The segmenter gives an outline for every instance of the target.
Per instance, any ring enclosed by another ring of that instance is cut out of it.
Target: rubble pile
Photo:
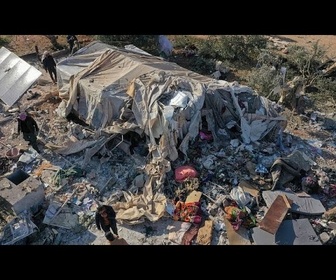
[[[111,205],[116,211],[121,236],[128,244],[215,245],[311,245],[334,244],[336,231],[336,178],[334,156],[336,152],[334,130],[329,124],[324,139],[303,138],[296,135],[297,131],[288,129],[286,119],[281,113],[281,106],[260,97],[250,89],[241,85],[218,80],[199,83],[161,74],[133,79],[132,88],[125,87],[138,102],[133,108],[126,95],[122,116],[125,123],[97,121],[87,107],[76,114],[64,114],[64,107],[78,108],[82,103],[65,104],[65,93],[58,99],[56,86],[33,84],[27,94],[23,94],[19,102],[36,120],[40,126],[38,141],[41,152],[37,153],[20,137],[12,137],[15,131],[15,119],[21,108],[8,110],[4,104],[0,111],[1,135],[1,144],[0,195],[0,241],[2,245],[24,244],[31,245],[69,245],[108,244],[103,242],[95,243],[99,236],[94,220],[97,207],[103,204]],[[323,131],[327,119],[332,124],[331,118],[327,118],[318,112],[302,117],[305,128],[316,133]],[[11,147],[15,147],[21,152],[15,159],[4,156]],[[156,88],[140,98],[138,90],[142,91],[142,86]],[[77,81],[76,90],[87,85],[87,80],[80,85],[81,71]],[[151,114],[149,123],[141,113],[147,110]],[[134,118],[144,125],[135,128]],[[114,87],[121,96],[122,89],[120,85]],[[173,86],[185,86],[184,90],[177,90]],[[110,51],[103,51],[101,55],[110,56]],[[96,113],[101,114],[104,110],[102,105]],[[157,88],[163,89],[161,97]],[[89,77],[92,89],[94,81]],[[39,93],[30,98],[33,91]]]

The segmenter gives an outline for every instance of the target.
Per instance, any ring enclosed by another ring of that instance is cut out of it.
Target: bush
[[[215,36],[210,36],[206,39],[203,39],[198,42],[198,46],[197,46],[199,51],[198,54],[205,59],[221,59],[219,52],[220,49],[218,43],[218,38]]]
[[[201,57],[194,57],[190,63],[189,65],[192,71],[196,72],[202,75],[208,75],[212,74],[215,70],[215,61],[210,59],[208,59]]]
[[[312,93],[311,96],[314,99],[324,101],[331,99],[335,102],[334,103],[336,102],[336,82],[333,78],[329,78],[319,77],[316,81],[314,85],[315,85],[318,91],[317,93]]]
[[[301,46],[293,45],[288,48],[287,63],[290,68],[297,72],[296,76],[297,75],[302,76],[305,81],[305,85],[312,85],[317,78],[322,75],[321,70],[320,72],[319,67],[326,57],[326,50],[317,44],[319,42],[315,42],[311,48],[305,48]]]
[[[4,46],[5,48],[9,43],[10,42],[8,38],[4,36],[0,36],[0,47]]]
[[[278,85],[279,85],[279,76],[278,71],[270,69],[272,68],[266,64],[263,64],[261,67],[253,69],[247,77],[247,82],[250,87],[257,91],[260,95],[265,96],[265,97],[269,95],[274,88]]]
[[[197,46],[200,40],[196,38],[189,35],[174,35],[171,40],[174,47],[174,48],[178,49],[182,49],[187,46],[193,44]]]
[[[112,45],[118,47],[124,47],[125,45],[132,44],[137,47],[145,51],[154,55],[159,55],[158,42],[158,36],[156,35],[97,35],[97,39],[103,42],[104,43]]]
[[[266,48],[267,44],[267,40],[265,36],[259,35],[223,35],[219,37],[217,45],[218,50],[217,51],[220,60],[226,60],[237,63],[239,65],[255,65],[261,51]]]

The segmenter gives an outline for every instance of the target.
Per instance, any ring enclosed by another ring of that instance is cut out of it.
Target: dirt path
[[[289,44],[297,44],[301,46],[308,47],[310,47],[313,43],[317,42],[326,49],[327,55],[330,57],[328,58],[332,58],[336,57],[336,35],[274,35],[272,36],[277,37],[280,39],[284,41],[288,41]]]

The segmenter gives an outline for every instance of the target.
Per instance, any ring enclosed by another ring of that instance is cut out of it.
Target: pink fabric
[[[181,166],[175,169],[175,180],[178,182],[182,182],[189,178],[195,178],[198,176],[198,172],[193,167],[189,166]]]
[[[207,133],[200,131],[199,133],[201,140],[206,140],[208,141],[213,139],[212,135],[211,133]]]

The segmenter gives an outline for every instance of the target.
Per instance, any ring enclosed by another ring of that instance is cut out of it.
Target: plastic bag
[[[252,198],[249,193],[244,192],[242,188],[238,186],[233,188],[230,193],[230,197],[237,202],[238,205],[242,208],[243,208],[252,201]]]

